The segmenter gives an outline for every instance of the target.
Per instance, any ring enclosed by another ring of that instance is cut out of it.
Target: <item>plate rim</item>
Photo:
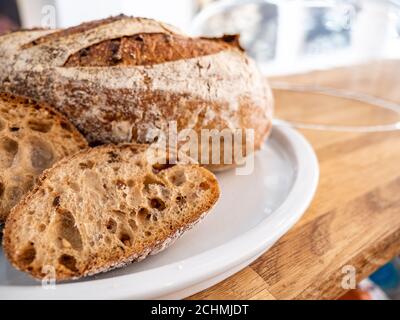
[[[258,225],[225,243],[181,261],[131,274],[127,274],[105,279],[91,279],[82,282],[58,284],[55,290],[44,290],[37,292],[38,286],[14,286],[19,288],[10,291],[10,286],[0,286],[7,291],[7,297],[0,293],[0,297],[4,299],[35,299],[39,298],[56,299],[155,299],[170,295],[176,292],[216,277],[246,261],[250,261],[254,257],[267,250],[295,224],[302,216],[310,204],[317,189],[319,178],[319,166],[317,157],[312,147],[305,137],[296,130],[291,128],[274,126],[272,134],[275,138],[286,142],[285,149],[289,149],[296,161],[297,167],[294,168],[295,176],[291,189],[282,204],[270,215],[259,223]],[[246,253],[236,256],[235,254],[221,255],[221,252],[233,251]],[[265,230],[268,229],[269,236],[265,237]],[[132,283],[135,283],[136,290],[132,290]],[[282,215],[286,212],[286,217],[282,222]],[[273,232],[269,230],[271,225],[274,225]],[[168,273],[168,280],[164,275]],[[58,288],[62,286],[62,291]],[[75,293],[81,291],[79,295]]]

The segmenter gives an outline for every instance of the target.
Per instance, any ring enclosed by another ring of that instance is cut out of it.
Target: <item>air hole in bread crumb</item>
[[[133,231],[137,229],[138,227],[136,221],[133,219],[129,219],[128,222],[130,226]]]
[[[94,165],[94,162],[93,162],[89,160],[88,161],[80,163],[79,162],[79,167],[84,170],[85,169],[92,169]]]
[[[34,184],[35,180],[32,176],[28,175],[25,177],[25,181],[22,182],[22,184],[21,189],[26,190],[24,191],[31,190]]]
[[[149,188],[147,187],[152,184],[157,185],[159,185],[165,187],[165,185],[161,182],[153,177],[154,176],[148,175],[146,175],[144,179],[143,185],[144,183],[145,188]]]
[[[132,241],[131,236],[129,234],[125,233],[121,233],[119,237],[119,240],[126,246],[130,246]]]
[[[44,232],[46,228],[46,225],[44,224],[40,224],[38,228],[39,232]]]
[[[204,182],[201,182],[199,186],[200,188],[201,189],[205,191],[210,189],[210,184],[209,186],[208,182],[202,181]]]
[[[21,264],[25,266],[27,266],[31,264],[34,260],[36,256],[36,250],[33,245],[34,244],[30,243],[27,248],[25,248],[19,256],[18,259]]]
[[[56,196],[53,200],[52,204],[54,207],[58,207],[60,204],[60,196]]]
[[[44,197],[46,194],[46,190],[44,189],[40,189],[36,192],[42,197]],[[36,186],[37,187],[39,187],[41,184],[40,180],[39,180]]]
[[[18,151],[19,146],[17,142],[7,137],[3,137],[3,138],[0,142],[0,164],[3,168],[7,168],[11,166]]]
[[[143,37],[140,35],[135,35],[137,36],[133,36],[133,40],[141,42],[144,42]]]
[[[165,202],[158,198],[154,198],[150,200],[150,207],[154,209],[156,209],[160,211],[164,210],[166,207]]]
[[[25,192],[20,188],[16,186],[12,186],[7,189],[5,193],[6,193],[6,198],[8,199],[10,206],[13,206],[17,204],[22,197]]]
[[[108,163],[114,163],[120,161],[120,156],[116,153],[112,151],[110,151],[108,152],[109,158]]]
[[[72,190],[78,193],[79,191],[80,193],[80,187],[77,183],[69,181],[68,180],[67,184]]]
[[[119,179],[115,181],[115,184],[118,189],[120,189],[120,190],[125,188],[126,186],[125,182]]]
[[[61,239],[65,239],[71,246],[75,250],[80,251],[83,247],[81,235],[75,223],[75,219],[71,212],[62,209],[58,209],[57,212],[58,213],[57,220],[58,234]]]
[[[41,133],[46,133],[50,131],[52,127],[52,123],[51,122],[47,122],[34,120],[29,120],[27,124],[30,129],[34,131],[43,132]]]
[[[54,156],[52,148],[48,143],[43,141],[36,138],[31,140],[31,146],[31,155],[30,153],[32,167],[39,172],[41,172],[46,169],[50,167],[53,163],[54,159]]]
[[[71,126],[67,123],[63,121],[61,122],[60,123],[61,127],[65,130],[71,132],[72,132],[72,130]]]
[[[175,185],[177,186],[181,186],[182,184],[186,182],[186,176],[184,172],[185,171],[176,171],[175,174],[170,177],[171,182]]]
[[[125,217],[126,213],[123,211],[117,209],[113,209],[112,212],[114,214],[118,216],[119,218],[123,219]]]
[[[141,222],[145,221],[149,212],[147,208],[141,208],[138,212],[138,217]]]
[[[106,227],[109,232],[114,233],[116,232],[117,227],[117,223],[114,219],[110,218],[107,222]]]
[[[12,132],[16,132],[20,130],[20,128],[16,126],[13,126],[8,129]]]
[[[146,231],[145,234],[145,236],[149,237],[150,236],[153,234],[149,231]]]
[[[182,205],[186,202],[185,198],[181,196],[177,196],[176,198],[176,202],[180,205]]]
[[[142,168],[144,165],[142,161],[136,161],[135,164],[137,167]]]
[[[72,256],[67,254],[64,254],[59,257],[58,262],[66,268],[73,272],[78,272],[78,270],[76,266],[77,262],[75,257]]]
[[[163,164],[157,163],[152,165],[153,171],[153,172],[157,174],[158,173],[162,171],[175,166],[175,164]]]
[[[4,193],[5,189],[5,187],[3,183],[1,181],[0,183],[0,197],[2,197]]]

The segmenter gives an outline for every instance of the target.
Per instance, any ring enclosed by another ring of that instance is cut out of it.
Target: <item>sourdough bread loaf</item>
[[[15,267],[30,274],[37,279],[49,276],[46,272],[53,270],[53,275],[59,280],[73,279],[120,267],[130,262],[140,260],[165,248],[174,240],[200,220],[213,206],[219,198],[219,186],[213,174],[182,155],[172,163],[164,151],[143,145],[130,144],[121,146],[109,145],[92,148],[60,161],[50,169],[44,172],[36,187],[13,209],[7,221],[4,231],[3,243],[6,256]]]
[[[11,208],[16,205],[23,195],[33,187],[38,176],[46,169],[50,167],[57,161],[64,157],[75,153],[87,147],[87,143],[84,138],[65,117],[45,105],[36,103],[30,99],[18,97],[4,93],[0,93],[0,225],[5,222]]]
[[[60,30],[41,30],[16,32],[0,37],[0,89],[22,94],[50,103],[69,118],[92,144],[131,142],[152,143],[159,132],[167,133],[169,121],[176,121],[178,133],[185,129],[192,129],[200,136],[201,129],[227,130],[232,133],[236,130],[254,129],[254,150],[260,149],[270,130],[273,104],[271,91],[254,63],[241,49],[236,36],[227,36],[220,38],[190,38],[170,25],[147,19],[119,16],[103,20],[86,23],[76,27]],[[221,156],[222,163],[208,166],[213,169],[219,169],[236,162]],[[250,149],[243,146],[243,154]]]

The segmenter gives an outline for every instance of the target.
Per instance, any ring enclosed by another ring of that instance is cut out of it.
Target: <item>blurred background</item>
[[[399,1],[373,0],[369,1],[353,0],[341,0],[337,1],[325,0],[208,0],[112,0],[0,0],[0,33],[19,27],[28,28],[41,26],[58,28],[72,26],[85,21],[102,18],[123,13],[130,15],[154,18],[177,26],[192,35],[206,35],[211,36],[236,33],[241,34],[241,44],[258,63],[266,74],[272,75],[307,71],[311,69],[318,69],[364,62],[376,58],[392,58],[400,56],[400,16]]]

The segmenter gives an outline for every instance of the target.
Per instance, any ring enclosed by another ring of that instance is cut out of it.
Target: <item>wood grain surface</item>
[[[347,292],[342,286],[345,266],[355,269],[358,282],[400,253],[400,131],[371,133],[300,130],[314,147],[320,164],[320,183],[314,200],[302,219],[265,254],[248,267],[219,284],[193,296],[188,299],[335,299]],[[372,125],[399,120],[398,115],[360,102],[318,94],[274,90],[276,102],[276,118],[316,121],[327,124]],[[272,83],[285,82],[344,89],[366,94],[400,104],[400,61],[375,61],[369,64],[272,79]]]

